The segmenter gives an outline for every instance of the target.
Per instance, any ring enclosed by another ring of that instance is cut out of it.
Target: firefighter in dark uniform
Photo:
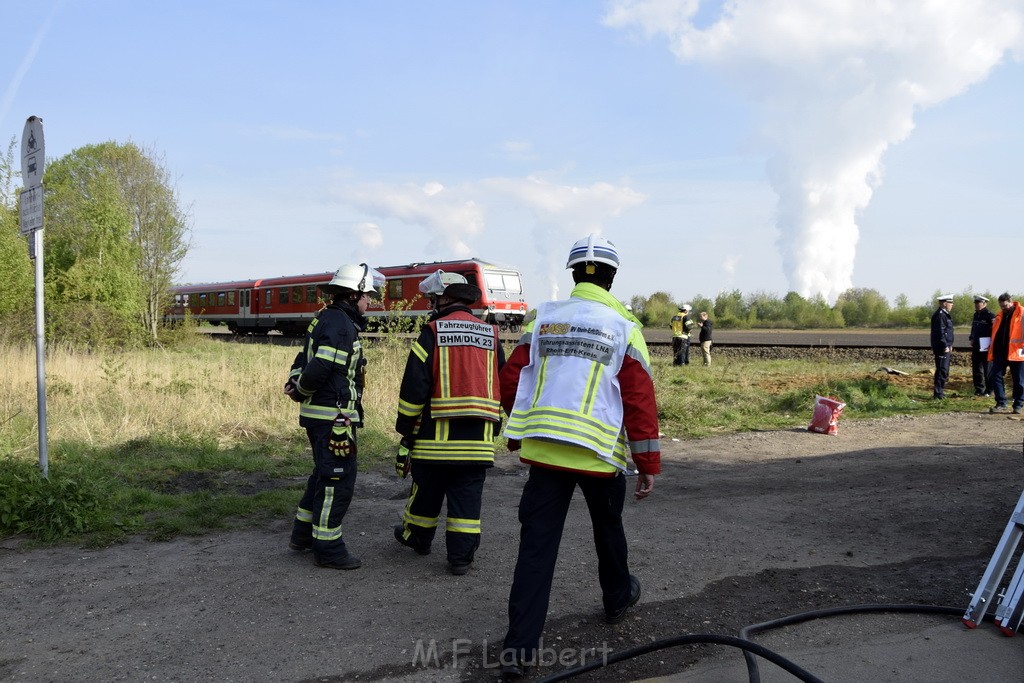
[[[413,482],[401,523],[394,530],[396,540],[423,555],[428,554],[437,528],[442,504],[447,498],[446,541],[448,565],[451,574],[466,575],[480,542],[482,493],[488,467],[493,467],[495,443],[500,427],[500,396],[498,373],[505,360],[496,327],[476,318],[469,307],[481,298],[481,291],[459,274],[437,271],[420,283],[420,291],[431,297],[434,310],[411,349],[401,383],[396,430],[402,437],[396,460],[396,472],[403,477],[411,470]]]
[[[289,545],[295,551],[312,550],[314,564],[320,567],[349,570],[361,567],[360,559],[348,551],[342,533],[342,520],[351,502],[356,478],[356,427],[363,425],[361,400],[365,361],[358,335],[365,326],[364,314],[371,296],[379,293],[385,282],[383,275],[363,264],[342,266],[329,283],[320,288],[332,297],[331,303],[319,312],[309,325],[302,350],[297,354],[284,389],[286,395],[300,403],[299,422],[305,429],[312,449],[314,465],[296,513]]]

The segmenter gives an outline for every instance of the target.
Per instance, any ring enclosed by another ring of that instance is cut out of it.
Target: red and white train
[[[311,318],[327,303],[318,287],[329,282],[334,272],[229,282],[185,285],[173,287],[174,302],[166,317],[170,321],[181,321],[188,312],[194,320],[227,327],[231,332],[265,334],[273,330],[289,335],[304,335]],[[376,267],[387,278],[383,300],[372,301],[366,315],[371,322],[384,316],[415,317],[426,315],[430,307],[428,299],[419,292],[418,284],[437,269],[462,274],[468,282],[481,288],[482,296],[471,308],[477,316],[506,330],[517,331],[528,309],[523,293],[521,272],[472,258],[463,260]]]

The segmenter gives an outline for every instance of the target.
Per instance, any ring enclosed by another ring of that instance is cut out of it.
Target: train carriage
[[[319,288],[331,280],[333,272],[220,283],[184,285],[173,288],[174,304],[166,316],[169,321],[181,320],[187,314],[197,321],[226,326],[233,332],[265,334],[273,330],[290,335],[302,335],[312,318],[327,302]],[[482,290],[481,298],[471,306],[477,316],[506,330],[518,331],[528,308],[523,293],[521,273],[516,269],[473,259],[376,267],[387,278],[383,300],[372,301],[366,315],[372,321],[388,316],[413,318],[429,313],[429,301],[418,290],[419,282],[438,269],[461,274]]]

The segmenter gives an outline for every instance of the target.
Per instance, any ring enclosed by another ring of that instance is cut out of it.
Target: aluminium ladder
[[[1005,636],[1013,636],[1024,618],[1024,557],[1020,558],[1014,573],[1002,594],[997,594],[1002,579],[1024,534],[1024,491],[1021,496],[967,609],[962,621],[970,629],[978,626],[996,598],[994,617],[996,625]]]

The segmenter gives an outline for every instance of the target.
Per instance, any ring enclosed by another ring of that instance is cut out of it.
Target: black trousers
[[[672,341],[673,355],[673,365],[681,365],[689,363],[689,338],[673,337]]]
[[[403,516],[403,526],[417,546],[429,548],[435,535],[442,504],[447,500],[446,537],[447,559],[454,564],[470,564],[480,543],[482,495],[487,469],[486,465],[452,464],[442,464],[414,460],[411,471],[413,484]]]
[[[988,360],[988,350],[984,351],[972,350],[972,372],[975,394],[983,394],[990,393],[990,387],[988,379],[991,369],[991,364]]]
[[[581,489],[587,504],[593,527],[593,536],[598,558],[598,573],[605,611],[613,611],[628,603],[630,591],[627,544],[622,523],[625,488],[625,476],[595,477],[577,473],[532,466],[520,501],[519,518],[521,525],[519,552],[509,599],[509,628],[504,640],[504,651],[513,650],[523,661],[530,661],[539,645],[548,609],[554,572],[565,520],[576,486]]]
[[[332,422],[326,421],[321,425],[306,428],[313,455],[314,467],[298,506],[291,535],[292,541],[300,545],[307,545],[312,538],[312,549],[316,557],[327,562],[340,561],[348,556],[348,551],[342,535],[342,521],[351,503],[357,474],[356,456],[340,459],[335,457],[327,446],[333,426]]]
[[[951,353],[947,352],[943,354],[935,354],[935,364],[934,383],[933,398],[944,398],[944,388],[948,380],[951,356]]]

